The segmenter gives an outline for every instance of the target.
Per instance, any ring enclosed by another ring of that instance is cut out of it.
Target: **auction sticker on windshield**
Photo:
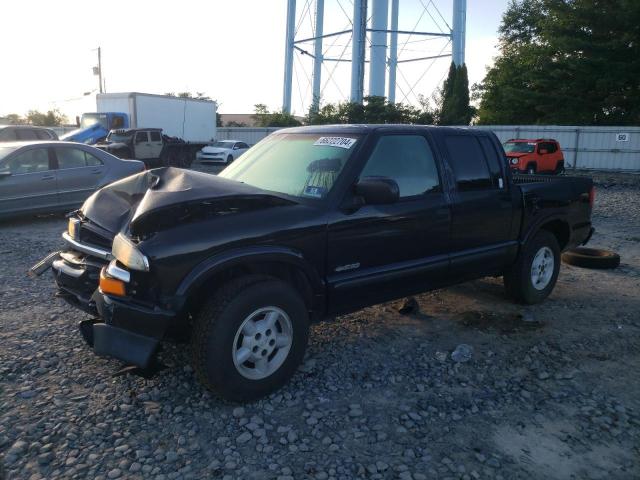
[[[316,146],[330,146],[342,148],[349,149],[356,143],[357,139],[345,137],[321,137],[313,144]]]

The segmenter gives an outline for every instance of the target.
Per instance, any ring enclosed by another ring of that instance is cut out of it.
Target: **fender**
[[[537,219],[531,223],[524,234],[519,241],[520,247],[524,246],[529,240],[532,236],[540,230],[541,226],[547,223],[554,221],[560,221],[565,224],[569,230],[569,243],[571,240],[571,227],[567,219],[566,213],[564,214],[561,212],[555,212],[557,213],[550,214]]]
[[[253,246],[229,250],[213,256],[197,265],[182,281],[177,289],[176,296],[186,298],[193,290],[198,288],[209,278],[224,269],[248,262],[258,262],[262,261],[286,263],[295,266],[304,272],[308,280],[314,295],[324,294],[325,283],[316,270],[299,252],[289,248],[276,246]]]

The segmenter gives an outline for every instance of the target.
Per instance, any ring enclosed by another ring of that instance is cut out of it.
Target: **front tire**
[[[527,174],[532,175],[536,174],[536,170],[535,166],[531,165],[529,165],[526,170]]]
[[[506,294],[520,303],[529,304],[541,303],[552,291],[557,281],[560,265],[560,249],[556,237],[548,231],[541,230],[525,245],[515,264],[503,276]]]
[[[233,156],[232,155],[228,155],[226,163],[227,165],[231,164],[234,160]]]
[[[200,381],[208,388],[227,400],[243,402],[255,400],[272,392],[284,385],[292,376],[303,358],[308,339],[308,316],[306,306],[296,291],[286,283],[270,277],[253,275],[234,280],[220,290],[205,304],[196,318],[192,338],[192,358],[194,369]]]

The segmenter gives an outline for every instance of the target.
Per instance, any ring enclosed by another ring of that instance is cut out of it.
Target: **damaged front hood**
[[[115,234],[129,226],[130,231],[140,233],[166,228],[195,217],[200,218],[204,215],[235,213],[242,210],[262,208],[282,204],[291,204],[291,201],[260,189],[246,184],[204,173],[169,167],[142,172],[113,183],[97,191],[86,201],[81,210],[82,214],[91,221]]]

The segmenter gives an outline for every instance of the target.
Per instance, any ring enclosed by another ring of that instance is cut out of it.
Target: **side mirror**
[[[355,186],[355,193],[364,199],[365,204],[377,205],[386,204],[391,204],[397,202],[399,198],[399,188],[396,181],[387,177],[363,177]]]

